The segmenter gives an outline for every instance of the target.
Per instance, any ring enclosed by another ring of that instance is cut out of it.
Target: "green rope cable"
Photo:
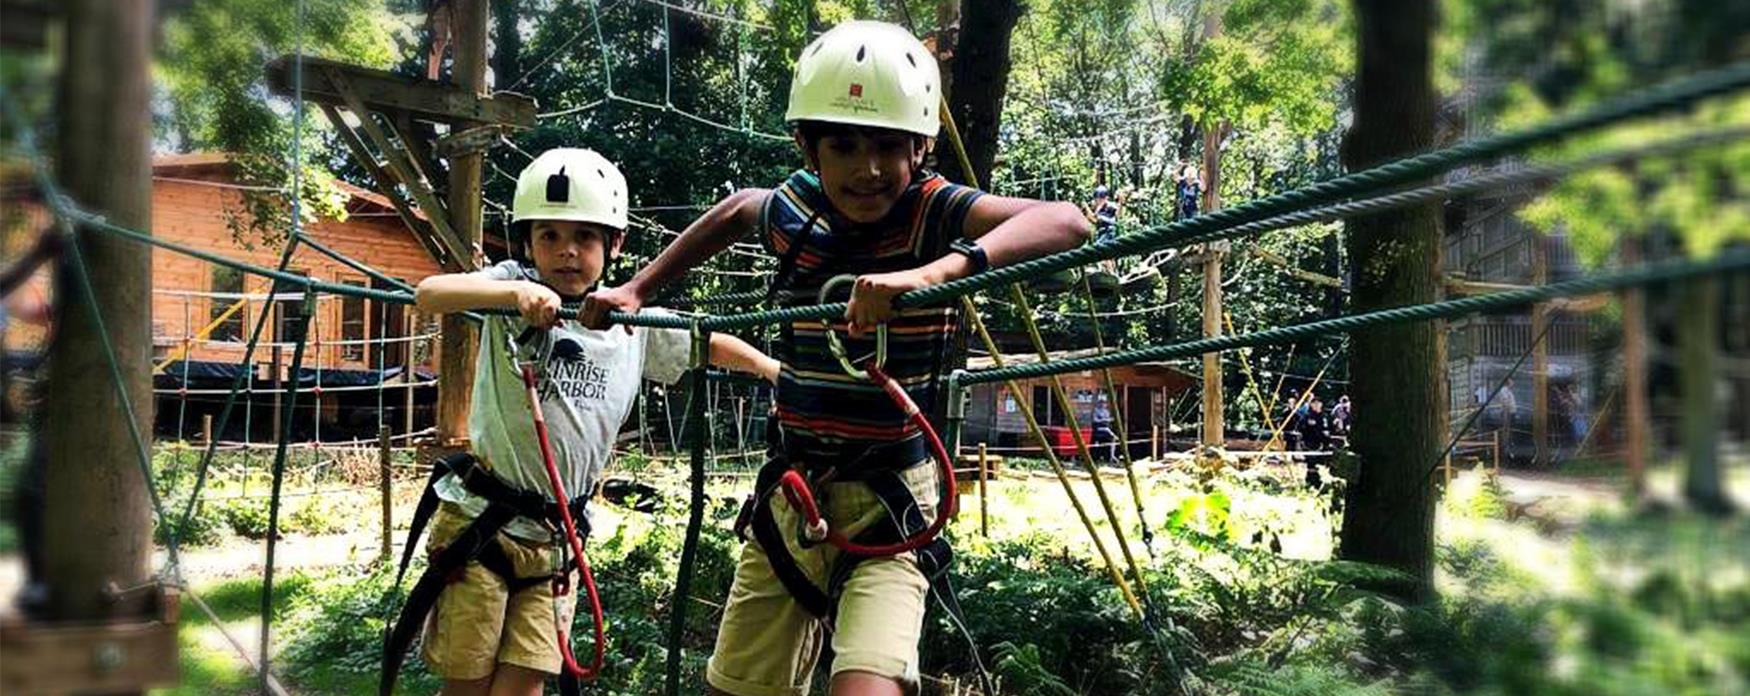
[[[271,677],[270,673],[273,583],[284,466],[297,399],[299,380],[298,375],[306,345],[311,317],[315,309],[316,294],[307,288],[290,372],[292,378],[273,467],[266,554],[261,601],[261,624],[258,679],[262,693],[270,693]],[[289,261],[297,239],[303,236],[302,221],[301,175],[303,162],[302,147],[304,105],[303,84],[304,70],[303,53],[306,6],[304,0],[296,0],[296,59],[294,79],[293,133],[290,156],[292,190],[290,231],[285,260]],[[320,406],[318,402],[316,416],[320,420]]]
[[[1580,279],[1453,300],[1373,311],[1239,335],[1231,335],[1055,362],[965,372],[959,378],[962,384],[971,385],[1020,378],[1033,378],[1135,363],[1189,357],[1211,352],[1283,342],[1405,322],[1450,318],[1523,306],[1547,300],[1663,283],[1697,276],[1750,270],[1750,250],[1733,250],[1706,260],[1683,259],[1654,263]]]
[[[229,425],[241,389],[248,388],[249,399],[253,400],[253,360],[271,312],[267,310],[268,304],[264,302],[264,309],[258,316],[239,364],[242,368],[232,379],[232,384],[214,427],[215,436],[208,441],[197,469],[196,478],[177,525],[169,531],[173,538],[188,526],[208,478],[212,461],[216,455],[219,441]],[[282,253],[278,264],[281,270],[288,268],[299,241],[299,237],[290,237]],[[245,432],[251,427],[246,414]]]
[[[1395,161],[1365,170],[1111,240],[998,268],[966,278],[905,293],[894,298],[895,307],[920,306],[974,292],[1107,259],[1186,244],[1205,235],[1295,209],[1331,203],[1354,195],[1381,190],[1437,175],[1458,166],[1478,162],[1557,141],[1572,134],[1629,119],[1668,111],[1708,98],[1750,86],[1750,63],[1742,63],[1650,89],[1581,113],[1551,119],[1541,125]],[[782,321],[830,318],[844,314],[845,302],[716,317],[706,322],[707,329],[724,330]],[[612,320],[637,325],[681,328],[615,312]]]
[[[275,457],[271,469],[271,486],[265,561],[261,599],[260,672],[260,679],[265,683],[269,676],[271,630],[273,621],[273,591],[277,542],[279,535],[279,519],[285,468],[292,425],[296,411],[300,381],[298,376],[308,341],[308,331],[311,317],[314,313],[316,293],[306,291],[290,368],[291,379],[286,389],[285,405],[280,424],[280,437],[276,445]]]
[[[1142,488],[1135,471],[1135,465],[1130,449],[1128,425],[1126,421],[1126,409],[1120,409],[1116,384],[1109,368],[1102,368],[1101,372],[1104,388],[1116,428],[1115,433],[1119,443],[1118,448],[1131,492],[1140,527],[1140,533],[1145,549],[1152,559],[1154,555],[1152,544],[1154,536],[1147,519]],[[1089,318],[1093,331],[1097,354],[1104,354],[1106,349],[1101,322],[1085,268],[1080,275],[1080,283],[1089,313]]]
[[[705,490],[705,461],[709,439],[705,424],[706,391],[709,383],[709,333],[695,320],[689,335],[691,344],[692,386],[688,399],[686,419],[693,433],[690,461],[690,489],[689,512],[674,593],[670,601],[670,620],[665,661],[665,689],[668,696],[680,696],[682,641],[691,595],[691,588],[702,530],[704,509],[707,502]]]
[[[395,288],[411,296],[417,291],[414,286],[375,269],[311,238],[308,234],[301,233],[296,236],[298,242],[372,279]],[[484,319],[481,315],[471,311],[465,311],[456,313],[476,323]]]
[[[167,522],[164,507],[155,485],[147,441],[140,428],[138,413],[128,392],[116,351],[101,310],[96,301],[95,289],[81,251],[78,237],[76,233],[68,235],[65,253],[71,262],[67,266],[74,275],[103,352],[104,359],[123,412],[130,438],[133,442],[141,475],[155,519],[160,526]],[[167,562],[171,569],[177,568],[180,560],[176,537],[173,533],[166,536]],[[61,223],[66,233],[67,224],[63,219]]]

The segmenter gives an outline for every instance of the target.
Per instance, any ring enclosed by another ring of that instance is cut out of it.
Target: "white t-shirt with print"
[[[592,331],[573,321],[562,321],[553,330],[532,335],[532,340],[513,349],[510,344],[529,327],[520,317],[487,316],[483,322],[469,423],[472,453],[504,481],[523,490],[539,491],[553,499],[519,366],[522,361],[541,360],[540,395],[556,465],[569,497],[590,493],[611,458],[612,445],[639,392],[642,378],[672,385],[688,368],[690,349],[687,331],[636,327],[630,335],[620,326]],[[488,502],[471,494],[453,474],[438,481],[438,497],[457,504],[472,518],[484,510]],[[534,280],[536,271],[515,261],[505,261],[479,272],[495,280]],[[505,532],[524,539],[546,541],[552,535],[540,525],[519,517],[506,526]]]

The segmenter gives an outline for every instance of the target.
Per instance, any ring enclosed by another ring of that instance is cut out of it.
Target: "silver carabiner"
[[[844,347],[832,327],[832,320],[826,319],[822,323],[831,351],[846,373],[859,379],[869,380],[871,378],[867,371],[858,368],[850,360]],[[884,368],[887,356],[888,327],[885,323],[876,328],[876,351],[874,360],[876,368]],[[843,274],[829,279],[822,286],[817,299],[820,304],[825,304],[830,292],[840,284],[846,282],[854,282],[857,276],[850,274]]]

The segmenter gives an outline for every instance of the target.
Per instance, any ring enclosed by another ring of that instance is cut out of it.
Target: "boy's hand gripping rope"
[[[582,680],[592,680],[600,675],[605,659],[605,640],[604,616],[596,585],[571,513],[568,497],[557,469],[545,418],[540,403],[537,372],[534,363],[522,363],[518,365],[533,415],[534,424],[544,466],[560,515],[563,527],[562,532],[576,561],[590,605],[595,635],[591,665],[586,668],[578,665],[570,647],[569,628],[561,620],[557,611],[555,617],[557,639],[565,671]],[[562,570],[553,580],[553,592],[556,598],[569,592],[568,574]]]
[[[810,543],[825,541],[847,553],[863,556],[889,556],[912,551],[932,542],[940,533],[957,509],[957,490],[953,461],[933,426],[900,384],[884,372],[888,329],[886,325],[878,327],[876,336],[877,352],[861,369],[855,367],[828,320],[823,322],[830,348],[847,374],[872,381],[886,393],[912,424],[920,430],[941,470],[944,493],[938,514],[927,528],[896,543],[880,545],[866,545],[853,542],[841,532],[831,528],[824,518],[806,480],[798,470],[790,469],[782,474],[778,482],[785,497],[804,517],[804,535]],[[854,275],[840,275],[823,284],[820,295],[823,302],[830,291],[841,283],[855,279]]]

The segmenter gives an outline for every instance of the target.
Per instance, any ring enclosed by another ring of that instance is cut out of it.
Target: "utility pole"
[[[478,344],[476,327],[459,314],[443,315],[439,373],[439,398],[437,404],[437,441],[442,446],[457,444],[466,438]],[[488,0],[452,0],[452,18],[454,55],[452,81],[458,86],[480,96],[486,93],[486,42],[488,23]],[[481,195],[483,153],[476,151],[449,158],[447,209],[454,232],[461,242],[471,247],[480,243],[482,236]],[[454,124],[457,132],[481,125],[472,121]]]
[[[1223,374],[1220,352],[1203,354],[1202,384],[1203,445],[1225,445]],[[1202,313],[1203,334],[1205,338],[1219,337],[1222,333],[1223,301],[1221,285],[1223,257],[1229,248],[1228,241],[1209,243],[1205,249]],[[1202,156],[1203,194],[1202,210],[1204,214],[1212,213],[1220,207],[1220,144],[1230,126],[1224,118],[1219,122],[1205,125]],[[1205,42],[1221,34],[1221,21],[1219,12],[1210,12],[1205,18],[1203,36]]]

